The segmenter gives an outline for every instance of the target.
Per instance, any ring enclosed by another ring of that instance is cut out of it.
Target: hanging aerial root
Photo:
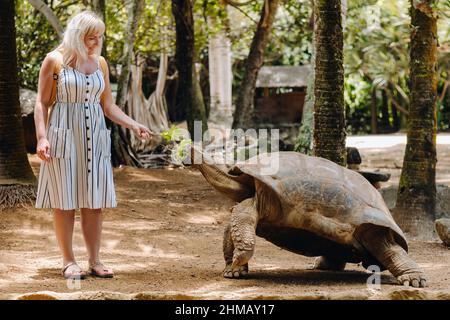
[[[36,199],[36,186],[34,185],[14,184],[16,185],[0,185],[0,211],[6,209],[15,207],[24,206],[28,204],[33,204]]]

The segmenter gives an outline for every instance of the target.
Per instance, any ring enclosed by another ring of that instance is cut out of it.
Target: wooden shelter
[[[308,64],[303,66],[264,66],[260,69],[256,83],[255,108],[254,119],[256,123],[261,124],[267,123],[274,124],[300,124],[304,102],[306,94],[307,79],[312,69]]]

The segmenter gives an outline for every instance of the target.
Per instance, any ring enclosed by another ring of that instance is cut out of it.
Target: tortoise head
[[[210,154],[203,152],[202,147],[192,144],[188,152],[189,156],[185,158],[184,163],[189,164],[200,171],[205,178],[214,188],[228,197],[238,202],[242,201],[245,199],[253,197],[255,193],[254,178],[242,172],[236,168],[232,168],[224,164],[214,161],[214,158]]]

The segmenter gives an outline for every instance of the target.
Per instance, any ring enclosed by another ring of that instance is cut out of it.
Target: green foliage
[[[57,34],[46,18],[25,0],[16,0],[16,14],[15,18],[18,64],[19,83],[21,87],[27,88],[33,90],[37,90],[39,71],[42,63],[47,53],[53,50],[59,45],[60,41]],[[70,3],[67,1],[43,1],[49,3],[50,8],[58,18],[64,27],[67,21],[71,16],[79,11],[87,9],[82,3],[76,4]]]
[[[410,31],[409,0],[403,0],[395,1],[380,0],[357,4],[350,1],[352,4],[348,11],[345,33],[344,48],[346,79],[346,87],[345,99],[350,115],[346,115],[349,122],[355,124],[348,127],[349,131],[357,133],[355,125],[357,121],[365,119],[366,123],[358,126],[361,130],[368,127],[367,123],[370,123],[370,94],[372,87],[389,91],[391,97],[397,97],[397,102],[407,109],[409,104],[409,53]],[[442,17],[438,21],[438,31],[440,48],[448,48],[445,55],[442,49],[438,56],[438,74],[442,77],[449,66],[450,55],[448,53],[450,34],[449,27],[450,19],[445,18],[447,10],[445,5],[437,6],[438,14]],[[450,106],[440,106],[444,109],[450,108]],[[443,128],[441,122],[438,127]]]
[[[403,108],[408,109],[409,53],[410,29],[409,0],[390,1],[386,0],[347,0],[348,7],[344,35],[344,49],[346,78],[345,87],[345,100],[348,112],[349,132],[368,132],[370,121],[370,94],[374,85],[380,90],[387,90]],[[235,95],[242,80],[244,65],[259,18],[264,0],[257,0],[236,8],[229,6],[226,10],[221,0],[195,0],[194,5],[196,61],[207,61],[209,37],[220,30],[225,30],[231,39],[233,62],[233,92]],[[273,26],[269,45],[266,49],[265,60],[266,65],[300,65],[309,63],[312,52],[311,44],[312,32],[309,23],[312,8],[310,0],[282,0]],[[36,90],[40,65],[46,54],[58,45],[59,39],[45,17],[34,9],[26,0],[16,0],[16,15],[17,43],[20,86]],[[171,8],[171,1],[161,0],[145,0],[144,10],[136,36],[135,51],[146,59],[158,61],[161,49],[173,57],[175,45],[175,31]],[[126,0],[107,0],[106,4],[107,50],[109,62],[114,69],[122,54],[127,18]],[[450,81],[450,27],[450,1],[436,1],[433,6],[439,16],[438,23],[438,90],[440,97],[446,81]],[[89,1],[47,0],[64,27],[68,18],[78,11],[88,8]],[[450,121],[450,97],[438,100],[438,125],[440,130],[448,130]]]
[[[106,2],[106,37],[107,53],[109,62],[114,65],[119,60],[123,53],[124,44],[123,40],[125,36],[125,31],[127,19],[127,9],[124,1],[115,0],[111,0]]]
[[[177,143],[172,153],[172,160],[173,160],[175,164],[181,165],[186,158],[188,157],[190,149],[192,145],[192,141],[189,139],[185,139],[187,140],[182,140],[178,145]]]
[[[15,16],[16,30],[17,53],[18,61],[18,70],[20,86],[28,89],[37,90],[37,86],[40,67],[45,55],[56,47],[59,42],[58,36],[44,16],[39,13],[26,1],[16,1],[16,18]]]
[[[351,76],[349,80],[358,78],[362,81],[367,81],[370,86],[385,87],[391,84],[407,94],[408,89],[403,80],[408,76],[409,68],[409,53],[408,49],[409,39],[409,18],[407,10],[404,10],[404,3],[379,1],[375,4],[362,7],[358,10],[351,10],[348,14],[344,45],[345,68],[347,77]],[[348,87],[366,88],[367,84],[354,87],[354,83]],[[352,103],[349,107],[354,107],[356,103]]]
[[[367,82],[364,79],[359,73],[354,73],[347,76],[344,86],[345,87],[344,96],[345,103],[347,107],[348,113],[346,114],[347,122],[347,130],[354,133],[363,132],[370,132],[370,123],[371,119],[370,110],[366,107],[370,105],[371,85]]]
[[[185,129],[178,128],[177,126],[173,125],[172,125],[170,129],[161,133],[161,135],[165,140],[167,142],[171,142],[171,141],[175,142],[179,142],[185,140],[191,140],[186,137],[187,134]]]
[[[170,55],[174,54],[175,42],[175,29],[172,23],[172,17],[170,1],[162,1],[146,0],[144,12],[141,19],[136,37],[135,52],[145,57],[153,56],[155,60],[159,60],[159,55],[161,51],[165,51]]]
[[[309,0],[285,0],[280,2],[274,22],[269,40],[265,53],[265,65],[299,65],[308,64],[310,59],[312,50],[311,46],[312,30],[309,25],[309,20],[311,13],[311,6]],[[231,40],[231,48],[233,56],[233,93],[236,94],[240,87],[243,77],[245,62],[249,52],[250,45],[260,17],[263,1],[259,0],[238,8],[229,7],[229,19],[230,21],[229,36]]]
[[[309,24],[311,11],[310,1],[284,1],[278,9],[276,18],[273,27],[271,40],[266,51],[266,56],[271,65],[291,65],[293,66],[307,64],[311,58],[312,48],[312,35],[313,31]]]
[[[188,132],[184,129],[178,128],[177,126],[173,125],[170,129],[161,133],[161,135],[167,144],[170,144],[172,147],[171,154],[171,158],[173,163],[178,165],[182,165],[184,161],[189,154],[188,153],[192,145],[192,140],[188,136]]]

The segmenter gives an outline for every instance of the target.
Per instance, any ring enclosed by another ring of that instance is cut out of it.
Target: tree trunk
[[[116,100],[116,104],[122,108],[126,109],[126,101],[127,95],[129,88],[129,82],[130,78],[131,70],[130,70],[133,58],[133,50],[136,32],[138,28],[139,22],[140,17],[143,11],[144,5],[144,0],[134,0],[129,2],[128,9],[128,17],[124,44],[123,53],[120,59],[120,62],[122,66],[120,74],[118,78],[118,84]]]
[[[393,102],[391,100],[391,109],[393,121],[393,126],[394,132],[397,132],[400,128],[400,118],[398,114],[397,108],[395,107]]]
[[[48,6],[43,1],[39,0],[28,0],[29,3],[37,10],[45,16],[48,21],[52,26],[58,35],[58,36],[61,40],[63,36],[63,28],[58,18]]]
[[[195,43],[193,11],[193,4],[191,0],[172,0],[172,11],[176,26],[176,47],[175,62],[179,77],[179,82],[176,103],[176,121],[182,120],[185,116],[187,120],[188,129],[192,137],[194,137],[194,121],[201,121],[203,133],[207,130],[207,124],[203,99],[195,68],[194,59],[194,47]]]
[[[376,87],[375,86],[372,88],[371,95],[371,133],[373,134],[377,134],[378,130],[377,121],[378,116],[377,103]]]
[[[91,5],[93,11],[105,22],[105,18],[106,18],[105,14],[106,10],[105,0],[92,0]]]
[[[398,92],[394,86],[390,83],[389,84],[385,91],[391,104],[391,109],[393,121],[392,123],[393,129],[396,132],[400,130],[401,124],[401,116],[403,111],[398,107],[400,107],[398,104],[400,100],[400,96]],[[403,110],[405,111],[409,114],[408,110]]]
[[[254,106],[254,99],[256,82],[259,71],[264,62],[264,53],[270,34],[271,29],[279,2],[279,0],[265,0],[264,4],[261,11],[259,22],[252,41],[248,57],[245,63],[245,69],[243,78],[236,102],[236,110],[234,115],[233,128],[239,128],[246,129],[252,125],[252,117]]]
[[[106,27],[106,7],[105,0],[92,0],[91,7],[92,5],[92,10],[102,19]],[[106,48],[107,46],[107,39],[106,28],[105,26],[104,38],[102,50],[101,54],[106,60],[107,56]]]
[[[397,197],[395,213],[395,218],[404,231],[420,238],[430,238],[434,229],[433,223],[435,216],[436,190],[435,172],[436,166],[436,132],[437,128],[436,117],[437,77],[437,29],[436,18],[433,14],[431,6],[432,1],[424,1],[417,3],[411,0],[411,21],[412,25],[410,55],[410,106],[408,123],[407,142]]]
[[[11,207],[27,202],[31,202],[35,200],[36,192],[36,179],[29,164],[26,151],[25,146],[19,99],[19,88],[17,74],[16,39],[15,23],[14,18],[15,13],[14,0],[2,0],[0,4],[0,44],[0,209]]]
[[[165,98],[163,94],[167,71],[168,57],[167,53],[161,51],[160,60],[160,64],[157,83],[155,92],[150,95],[149,99],[146,99],[142,90],[142,80],[143,66],[140,62],[137,66],[132,65],[132,78],[129,94],[127,99],[131,117],[137,121],[147,126],[152,132],[161,133],[169,129],[167,114],[167,106]],[[161,142],[156,139],[152,139],[144,141],[132,135],[130,139],[133,150],[140,153],[151,152]]]
[[[121,73],[118,78],[118,86],[116,100],[117,105],[128,114],[127,109],[127,95],[129,88],[130,69],[132,61],[135,36],[138,26],[139,19],[143,11],[144,1],[142,0],[134,0],[129,3],[128,10],[128,19],[127,23],[123,54],[120,60],[122,66]],[[130,142],[127,136],[117,124],[111,123],[112,153],[111,159],[114,166],[118,166],[122,164],[132,166],[142,167],[142,165],[139,161],[137,156],[130,146]]]
[[[344,166],[346,165],[345,133],[344,84],[343,51],[343,38],[341,8],[341,4],[340,0],[317,0],[315,3],[315,33],[316,49],[315,72],[315,87],[314,92],[315,96],[314,115],[314,155],[325,158]]]
[[[443,102],[444,100],[444,105],[446,105],[450,110],[450,87],[448,88],[447,89],[446,94],[444,99]]]
[[[380,124],[382,132],[390,132],[391,127],[390,124],[389,108],[387,95],[385,90],[381,90],[382,95],[381,114],[381,119]]]

